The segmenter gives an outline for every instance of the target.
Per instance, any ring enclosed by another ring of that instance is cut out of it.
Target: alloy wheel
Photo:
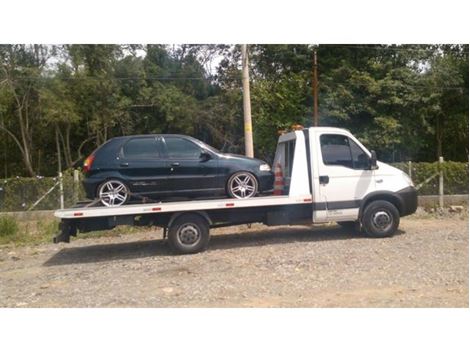
[[[257,180],[252,174],[248,173],[238,173],[231,178],[229,186],[230,188],[230,193],[236,198],[241,199],[253,197],[257,191]]]
[[[129,195],[128,190],[125,184],[120,181],[116,180],[111,180],[106,182],[100,186],[98,195],[100,199],[102,204],[108,207],[115,207],[123,205],[127,200]]]

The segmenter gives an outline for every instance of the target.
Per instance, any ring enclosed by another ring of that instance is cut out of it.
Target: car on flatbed
[[[214,197],[227,196],[233,198],[244,199],[253,197],[260,193],[272,191],[274,177],[269,165],[264,161],[239,155],[223,153],[199,140],[185,135],[163,134],[159,135],[136,135],[112,138],[93,152],[85,161],[83,169],[85,176],[83,183],[88,199],[99,199],[102,204],[109,207],[123,206],[133,198],[140,198],[144,197],[156,200],[179,197]]]
[[[336,222],[344,226],[353,227],[356,231],[370,237],[381,237],[392,236],[398,229],[401,217],[414,213],[417,208],[417,192],[411,179],[403,171],[378,161],[374,151],[370,151],[347,130],[329,127],[313,127],[284,134],[279,137],[274,163],[278,193],[270,196],[241,199],[229,199],[225,198],[171,202],[144,203],[117,207],[86,207],[58,210],[54,214],[61,219],[60,233],[54,238],[54,242],[67,242],[79,233],[113,228],[119,225],[140,226],[157,226],[162,227],[170,245],[176,252],[188,254],[203,251],[209,244],[211,228],[243,224],[260,223],[270,226]]]

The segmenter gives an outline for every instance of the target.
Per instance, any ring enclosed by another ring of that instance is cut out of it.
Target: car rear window
[[[130,140],[124,145],[123,149],[123,153],[126,158],[135,159],[144,159],[159,158],[159,154],[156,139],[151,137],[147,138],[135,138]]]

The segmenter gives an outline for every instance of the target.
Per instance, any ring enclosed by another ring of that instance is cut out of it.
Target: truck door
[[[316,205],[318,209],[322,208],[323,212],[326,216],[326,221],[357,220],[361,200],[367,194],[375,189],[374,175],[374,171],[370,170],[368,153],[352,138],[346,134],[336,133],[320,133],[317,139],[317,154],[318,176],[315,180],[320,198],[320,203]]]

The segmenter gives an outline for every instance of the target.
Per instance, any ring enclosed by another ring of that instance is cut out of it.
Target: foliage
[[[78,168],[84,158],[107,139],[121,135],[152,133],[178,133],[189,134],[225,151],[243,153],[244,147],[240,57],[240,47],[235,45],[23,45],[0,45],[0,171],[5,179],[17,176],[57,175],[59,151],[62,169]],[[384,161],[435,161],[440,154],[447,160],[468,161],[468,45],[322,45],[284,44],[280,45],[250,45],[251,92],[255,156],[269,161],[273,156],[277,132],[294,124],[311,125],[312,107],[311,85],[313,49],[318,51],[320,124],[346,128],[356,135]]]
[[[45,177],[41,178],[17,178],[0,180],[0,184],[3,189],[2,199],[0,201],[0,211],[20,211],[29,209],[37,200],[48,192],[59,180],[54,177]],[[85,193],[81,184],[74,185],[73,176],[65,174],[63,178],[64,202],[66,207],[70,207],[76,203],[75,199],[81,200],[85,199]],[[60,203],[59,199],[60,195],[59,186],[56,186],[53,191],[48,194],[33,210],[45,210],[56,209],[60,207]]]
[[[6,215],[0,215],[0,239],[2,240],[6,238],[11,237],[10,238],[16,235],[18,231],[18,225],[14,217]]]
[[[446,161],[441,164],[444,177],[444,194],[468,194],[469,188],[469,164],[467,163]],[[433,175],[437,175],[440,169],[440,165],[438,162],[430,163],[424,162],[414,163],[411,163],[411,177],[416,186],[424,182]],[[439,177],[436,176],[428,182],[424,183],[418,192],[421,195],[437,195],[439,191]],[[409,163],[396,163],[392,165],[409,174]]]

